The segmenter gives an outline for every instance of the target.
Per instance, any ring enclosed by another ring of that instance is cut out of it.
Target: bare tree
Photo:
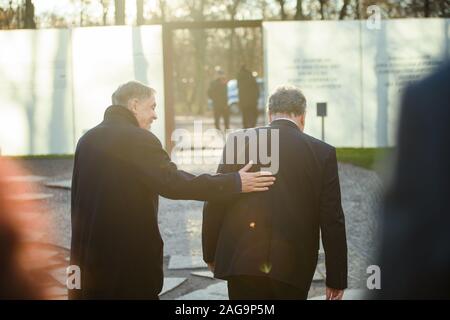
[[[233,75],[236,70],[235,69],[234,62],[235,52],[234,48],[235,36],[235,30],[233,27],[230,31],[229,43],[228,58],[228,73]],[[231,20],[231,21],[235,21],[237,12],[238,12],[238,8],[241,2],[241,0],[231,0],[231,2],[227,4],[226,8]]]
[[[25,3],[25,9],[24,24],[24,28],[27,29],[34,29],[36,28],[35,17],[35,10],[33,2],[30,0],[26,0]]]
[[[360,2],[361,1],[357,0],[356,1],[355,9],[356,19],[361,19],[361,9]]]
[[[145,21],[144,18],[144,0],[136,0],[136,21],[137,25],[143,25]]]
[[[124,25],[125,23],[125,0],[115,0],[115,24],[118,25]]]
[[[285,9],[286,0],[277,0],[278,4],[279,2],[280,8],[280,12],[281,20],[285,20],[287,19],[287,15]]]
[[[110,0],[101,0],[102,10],[102,19],[103,25],[107,25],[107,18],[109,11]]]
[[[161,21],[164,22],[165,22],[167,18],[166,13],[166,9],[167,5],[165,0],[159,0],[159,4],[161,13]]]
[[[449,18],[450,16],[450,1],[448,0],[441,0],[439,4],[440,10],[440,16],[443,17]]]
[[[17,10],[14,9],[12,3],[12,1],[9,1],[8,7],[4,8],[5,9],[2,8],[1,16],[2,20],[2,22],[1,24],[3,29],[10,29],[12,26],[13,28],[13,22],[15,19],[17,15]]]
[[[343,20],[347,14],[347,11],[350,0],[344,0],[344,2],[339,14],[339,20]]]
[[[89,17],[87,14],[87,6],[90,4],[91,0],[81,0],[80,3],[81,7],[79,19],[79,24],[80,26],[89,25]]]
[[[320,14],[321,20],[325,20],[324,10],[325,8],[324,9],[326,1],[327,0],[319,0],[320,8]]]
[[[197,110],[199,114],[202,114],[204,110],[206,102],[206,91],[204,69],[206,58],[206,35],[205,30],[202,29],[190,30],[193,37],[193,42],[195,50],[195,66],[194,77],[197,84],[188,104],[190,108],[195,101],[199,105]],[[205,14],[206,0],[191,0],[187,2],[190,13],[190,16],[196,21],[205,21]]]
[[[304,20],[305,18],[303,11],[303,0],[297,0],[296,8],[296,12],[294,17],[296,21],[297,20]]]

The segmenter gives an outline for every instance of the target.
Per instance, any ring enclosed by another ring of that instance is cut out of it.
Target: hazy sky
[[[73,16],[74,20],[77,18],[81,9],[81,1],[67,0],[34,0],[33,2],[35,6],[35,12],[36,16],[46,12],[50,12],[59,15]],[[92,17],[99,17],[99,20],[102,16],[102,6],[100,1],[92,1],[88,6],[85,12]],[[126,21],[134,21],[136,14],[136,0],[126,0]],[[114,13],[114,1],[110,1],[110,15]],[[152,4],[156,1],[147,1],[146,4],[147,6]]]
[[[73,5],[70,0],[34,0],[35,10],[35,14],[38,15],[42,13],[43,12],[49,12],[49,11],[57,13],[63,13],[68,11],[68,10],[72,11]]]

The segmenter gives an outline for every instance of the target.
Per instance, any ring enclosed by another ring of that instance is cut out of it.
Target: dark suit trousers
[[[220,130],[220,120],[223,116],[225,129],[229,129],[229,113],[228,106],[224,105],[225,106],[219,105],[214,105],[213,111],[214,115],[215,128],[219,130]]]
[[[230,300],[306,300],[308,295],[309,288],[297,288],[286,283],[274,280],[267,277],[251,276],[246,276],[235,276],[228,279],[228,294]]]
[[[257,107],[256,104],[248,104],[250,105],[246,105],[241,108],[242,110],[243,128],[251,128],[255,127],[257,123],[258,113]]]

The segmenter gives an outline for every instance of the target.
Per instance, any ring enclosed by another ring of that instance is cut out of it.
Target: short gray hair
[[[152,88],[141,83],[137,81],[130,81],[126,83],[121,85],[117,89],[112,95],[112,104],[115,105],[127,106],[129,100],[135,98],[140,100],[149,98],[153,96],[156,91]]]
[[[282,113],[288,114],[301,115],[305,113],[306,107],[306,99],[302,92],[299,88],[292,86],[281,86],[276,89],[269,98],[268,105],[268,109],[271,114]]]

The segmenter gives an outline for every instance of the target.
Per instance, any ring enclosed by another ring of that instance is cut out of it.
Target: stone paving
[[[164,263],[165,279],[161,299],[227,299],[226,282],[213,278],[202,259],[201,243],[202,201],[175,201],[160,197],[159,222],[161,233],[165,243],[164,252]],[[346,222],[349,256],[349,290],[343,298],[350,299],[359,299],[365,287],[367,266],[373,263],[374,250],[377,245],[378,222],[376,211],[381,195],[382,183],[375,172],[347,164],[339,163],[339,173],[341,185],[342,199]],[[22,164],[32,176],[10,177],[13,181],[31,182],[35,184],[35,196],[28,194],[22,196],[22,200],[38,201],[46,207],[48,217],[52,222],[51,243],[41,244],[48,252],[51,263],[48,284],[54,299],[67,299],[67,293],[65,286],[65,269],[68,265],[70,242],[70,182],[73,166],[73,159],[34,159],[22,161]],[[325,275],[324,257],[321,253],[310,292],[308,298],[322,299],[325,292]],[[181,164],[180,168],[195,174],[207,172],[214,173],[217,165]],[[211,152],[206,156],[217,163],[220,152]]]

